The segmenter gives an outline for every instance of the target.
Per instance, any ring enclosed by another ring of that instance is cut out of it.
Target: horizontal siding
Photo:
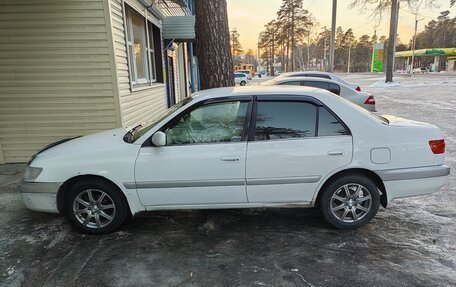
[[[116,61],[117,78],[119,91],[121,116],[123,126],[130,126],[143,122],[152,121],[156,119],[167,110],[166,88],[164,84],[157,84],[157,86],[138,91],[131,91],[129,76],[129,71],[124,30],[123,12],[123,8],[120,0],[110,0],[112,30],[114,45],[114,50]],[[144,14],[144,7],[137,1],[126,1],[131,6]]]
[[[108,34],[109,20],[105,16],[108,12],[107,0],[30,0],[26,1],[2,0],[0,6],[0,162],[24,162],[45,145],[63,138],[87,134],[116,127],[118,120],[115,103],[116,85],[112,80],[114,70],[113,61],[110,55],[110,38]]]

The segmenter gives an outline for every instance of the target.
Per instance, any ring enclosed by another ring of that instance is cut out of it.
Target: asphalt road
[[[447,162],[453,171],[447,184],[437,193],[427,196],[394,201],[387,209],[381,209],[373,222],[358,231],[342,231],[331,228],[323,221],[317,209],[274,209],[153,212],[136,219],[114,234],[103,236],[86,236],[75,232],[62,216],[35,212],[26,210],[16,189],[22,177],[23,165],[0,165],[0,286],[349,286],[456,286],[456,177],[456,132],[455,99],[456,76],[436,75],[397,78],[402,86],[388,89],[368,87],[380,79],[378,75],[351,75],[346,77],[375,95],[379,111],[436,124],[445,132],[447,145]]]

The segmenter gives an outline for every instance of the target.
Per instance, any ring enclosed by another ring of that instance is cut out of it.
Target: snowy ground
[[[23,171],[24,165],[0,165],[0,286],[7,286],[252,286],[456,286],[456,114],[456,75],[419,75],[412,78],[405,76],[396,76],[397,86],[383,87],[381,75],[353,74],[343,76],[375,95],[379,111],[436,124],[445,132],[447,145],[447,162],[452,168],[450,179],[441,191],[428,196],[394,201],[387,209],[381,209],[372,223],[357,231],[341,231],[330,228],[322,219],[318,211],[309,209],[278,209],[165,212],[156,212],[135,220],[120,231],[107,236],[85,236],[73,231],[61,216],[33,212],[25,209],[16,190]]]

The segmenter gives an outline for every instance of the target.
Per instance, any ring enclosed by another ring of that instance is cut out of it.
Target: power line
[[[314,4],[316,1],[317,0],[313,0],[311,4],[309,5],[308,10],[310,10],[310,9]]]
[[[435,19],[438,17],[434,16],[430,16],[424,15],[420,13],[415,13],[408,10],[404,8],[400,8],[400,10],[402,10],[408,13],[413,15],[417,14],[421,17],[423,17],[431,19]]]

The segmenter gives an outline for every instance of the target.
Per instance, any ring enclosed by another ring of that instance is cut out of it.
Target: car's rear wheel
[[[246,84],[246,82],[245,81],[241,81],[240,84],[241,86],[245,86]]]
[[[128,213],[128,205],[125,198],[117,188],[111,184],[101,180],[89,180],[77,183],[71,187],[65,199],[65,213],[71,224],[78,230],[84,233],[91,234],[108,234],[118,229],[124,222]]]
[[[356,229],[366,224],[375,216],[378,211],[380,202],[379,193],[378,189],[374,182],[367,177],[362,175],[346,175],[337,178],[326,186],[321,197],[320,207],[324,217],[328,223],[335,227],[343,229]]]

